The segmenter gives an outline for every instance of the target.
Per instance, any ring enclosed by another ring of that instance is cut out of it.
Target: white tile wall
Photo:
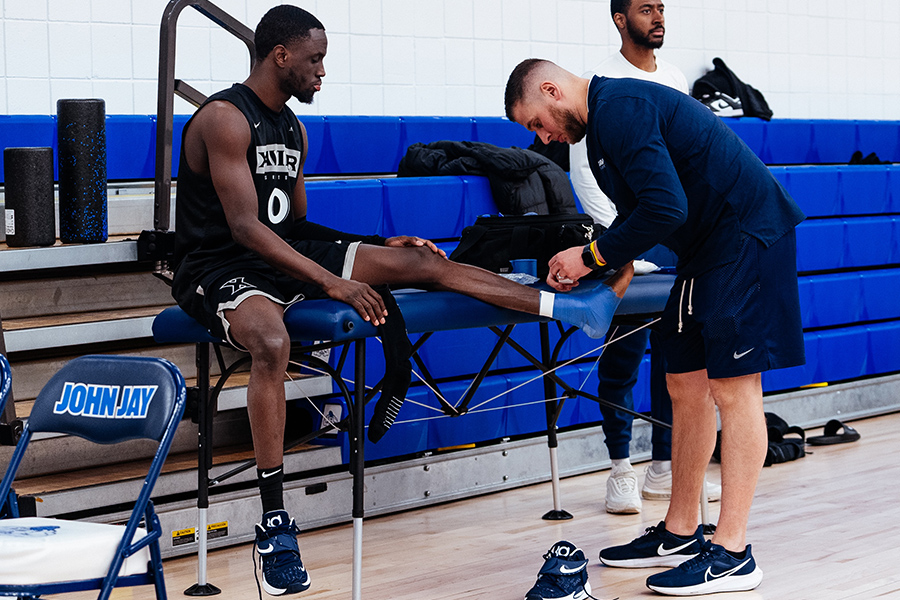
[[[91,69],[91,25],[86,22],[49,22],[49,56],[53,58],[49,62],[51,80],[71,78],[81,78],[88,79],[92,76]]]
[[[576,73],[586,71],[619,47],[619,36],[610,19],[607,0],[293,0],[322,19],[330,38],[325,85],[312,106],[295,106],[299,114],[447,114],[502,115],[502,94],[508,72],[521,60],[535,55],[553,59]],[[682,68],[690,83],[710,68],[713,57],[720,56],[744,80],[763,92],[778,117],[900,119],[900,3],[880,0],[730,0],[677,0],[667,6],[667,40],[659,54]],[[155,113],[159,22],[169,0],[2,0],[0,18],[0,113],[54,114],[56,98],[102,94],[109,113]],[[250,64],[244,46],[189,7],[179,18],[177,75],[207,94],[245,78]],[[252,28],[275,0],[219,0],[215,3]],[[189,112],[192,107],[177,99],[178,111]]]
[[[48,17],[48,0],[16,0],[12,1],[8,0],[4,3],[4,17],[10,19],[46,20]]]
[[[48,8],[49,21],[78,22],[90,22],[91,18],[91,4],[90,0],[50,0]],[[154,12],[159,12],[158,7],[154,7]],[[152,2],[147,2],[148,5],[152,5]],[[157,15],[157,23],[159,20],[159,15]]]
[[[48,23],[44,21],[17,21],[7,20],[5,24],[5,47],[6,77],[31,77],[49,79],[49,46]]]

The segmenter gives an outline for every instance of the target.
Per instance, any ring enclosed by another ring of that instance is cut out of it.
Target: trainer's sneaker
[[[628,465],[612,469],[606,485],[606,498],[605,503],[607,512],[615,514],[635,514],[641,512],[642,504],[638,489],[637,475],[631,465]]]
[[[558,541],[543,557],[545,561],[538,574],[536,584],[525,594],[525,600],[581,600],[590,597],[591,588],[588,582],[587,566],[588,562],[582,550],[567,541]]]
[[[751,553],[751,545],[747,545],[740,558],[734,557],[722,547],[707,541],[699,555],[670,570],[650,576],[647,580],[647,587],[659,593],[669,595],[696,595],[720,592],[743,591],[755,589],[762,581],[763,573],[756,563]]]
[[[628,544],[607,548],[601,551],[599,557],[601,562],[607,566],[631,568],[650,567],[675,567],[699,554],[705,541],[700,525],[691,537],[683,537],[670,533],[665,528],[665,522],[661,521],[658,526],[652,526],[646,529],[645,533]]]
[[[254,547],[255,552],[259,554],[262,573],[262,587],[270,595],[292,594],[307,590],[310,585],[310,578],[302,562],[296,538],[299,531],[293,519],[283,509],[264,513],[261,523],[255,525],[256,537]]]
[[[672,476],[671,469],[659,474],[651,467],[647,468],[645,479],[641,489],[641,498],[648,500],[667,500],[671,500]],[[721,500],[721,486],[713,482],[706,481],[707,501],[714,502]]]

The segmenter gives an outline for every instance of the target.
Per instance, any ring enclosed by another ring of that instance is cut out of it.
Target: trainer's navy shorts
[[[236,348],[243,349],[229,334],[227,311],[236,309],[242,302],[253,296],[263,296],[287,309],[290,305],[305,299],[326,298],[326,294],[316,285],[293,278],[277,270],[255,255],[250,255],[215,269],[204,276],[195,291],[197,295],[192,316],[210,330],[212,334],[223,339]],[[295,250],[332,273],[346,279],[350,279],[359,242],[347,243],[305,240],[288,242]]]
[[[795,231],[791,231],[768,247],[754,237],[744,235],[738,258],[734,261],[714,268],[695,278],[677,277],[663,314],[661,328],[668,373],[686,373],[706,369],[709,379],[734,377],[805,364],[805,353],[798,295]]]

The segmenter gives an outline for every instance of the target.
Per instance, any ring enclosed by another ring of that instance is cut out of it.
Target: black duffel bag
[[[594,231],[599,229],[587,214],[557,214],[551,215],[495,216],[479,216],[474,224],[463,229],[459,245],[450,255],[450,259],[462,263],[478,266],[497,273],[511,273],[511,259],[537,259],[537,277],[544,279],[548,273],[548,262],[557,253],[568,248],[587,245],[594,237]]]

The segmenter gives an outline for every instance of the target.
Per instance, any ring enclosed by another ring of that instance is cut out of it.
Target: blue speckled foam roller
[[[105,116],[105,102],[101,99],[59,99],[57,103],[59,203],[60,240],[66,243],[106,242],[108,235],[106,149]]]
[[[53,164],[53,149],[48,147],[28,147],[24,148],[4,148],[5,211],[4,221],[7,246],[14,247],[45,246],[54,244],[56,239]]]

